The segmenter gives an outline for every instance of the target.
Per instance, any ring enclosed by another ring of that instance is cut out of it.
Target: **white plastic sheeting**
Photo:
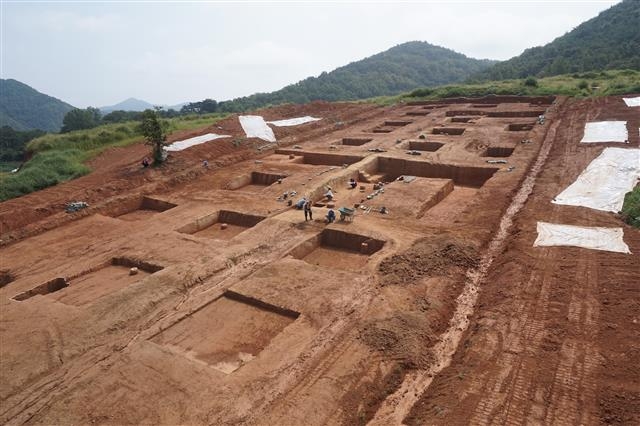
[[[639,107],[640,105],[640,95],[639,97],[629,98],[623,98],[624,101],[628,107]]]
[[[604,121],[600,122],[590,122],[585,124],[584,136],[580,143],[618,142],[628,143],[628,134],[626,126],[627,122],[625,121]]]
[[[211,133],[207,133],[207,134],[195,137],[180,141],[177,141],[169,145],[165,149],[168,151],[179,151],[183,150],[192,146],[201,144],[217,139],[231,137],[228,135],[220,135]]]
[[[538,236],[534,243],[534,246],[572,246],[590,249],[607,251],[625,253],[631,253],[627,245],[623,240],[623,232],[622,228],[589,227],[585,227],[538,222],[537,227]]]
[[[579,176],[576,181],[559,194],[552,202],[556,204],[566,205],[581,206],[604,211],[617,212],[621,210],[625,194],[634,188],[640,176],[640,149],[606,148],[597,158],[593,160]]]
[[[262,116],[239,116],[239,120],[242,127],[247,137],[254,137],[270,142],[276,142],[276,138],[274,134],[272,129],[266,123]]]
[[[288,119],[266,122],[272,124],[278,127],[290,126],[294,126],[321,120],[321,118],[316,118],[309,116],[305,116],[303,117],[299,117]]]

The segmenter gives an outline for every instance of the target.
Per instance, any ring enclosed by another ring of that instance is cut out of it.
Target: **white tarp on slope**
[[[307,123],[317,121],[322,119],[320,118],[316,118],[309,116],[305,116],[303,117],[299,117],[288,119],[266,122],[272,124],[278,127],[290,126],[294,126]]]
[[[623,98],[624,101],[628,107],[639,107],[640,105],[640,95],[639,97],[629,98]]]
[[[572,246],[590,249],[624,253],[631,253],[627,245],[623,240],[623,232],[622,228],[589,227],[585,227],[537,222],[537,228],[538,236],[534,243],[534,246]]]
[[[628,134],[626,126],[627,122],[625,121],[604,121],[600,122],[590,122],[585,124],[584,136],[580,143],[616,142],[628,143]]]
[[[211,133],[207,133],[207,134],[195,137],[180,141],[177,141],[169,145],[165,149],[168,151],[180,151],[190,147],[196,145],[208,142],[217,139],[231,137],[228,135],[220,135]]]
[[[270,142],[276,142],[276,139],[272,129],[266,123],[262,116],[239,116],[239,120],[242,127],[247,137],[255,137]]]
[[[574,182],[557,196],[552,202],[556,204],[580,206],[606,211],[617,212],[621,210],[625,194],[634,188],[640,176],[640,149],[606,148],[597,158],[593,160]]]

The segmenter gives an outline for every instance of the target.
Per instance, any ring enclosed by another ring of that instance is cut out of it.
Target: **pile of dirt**
[[[478,267],[479,257],[477,247],[458,240],[446,238],[418,240],[408,251],[390,256],[381,262],[379,269],[382,285],[390,285],[409,284],[426,277],[451,275],[465,269]]]
[[[433,355],[427,348],[433,345],[437,339],[437,335],[432,329],[424,312],[412,311],[398,312],[382,319],[374,319],[364,324],[360,329],[358,335],[359,340],[364,343],[372,349],[381,353],[390,360],[396,361],[405,368],[426,368],[433,360]]]

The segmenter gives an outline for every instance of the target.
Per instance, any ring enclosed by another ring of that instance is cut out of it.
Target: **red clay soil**
[[[640,232],[621,223],[618,217],[594,210],[551,204],[550,200],[575,180],[578,174],[609,144],[579,145],[585,121],[624,120],[629,121],[630,145],[637,147],[640,122],[638,112],[626,107],[615,98],[570,102],[559,117],[560,123],[549,157],[529,200],[515,222],[503,254],[496,260],[482,287],[477,307],[469,328],[450,367],[437,377],[405,420],[406,424],[509,424],[529,421],[539,424],[640,424],[640,302],[638,287],[640,280]],[[568,247],[532,247],[536,234],[536,221],[592,226],[623,227],[625,241],[635,255],[629,255]]]
[[[198,130],[175,132],[168,137],[168,143],[207,133],[230,134],[232,138],[219,140],[215,143],[199,145],[169,156],[168,161],[159,169],[151,168],[145,169],[140,166],[142,159],[149,154],[149,147],[142,142],[128,147],[111,148],[87,164],[93,169],[89,175],[0,204],[0,244],[3,245],[28,235],[33,235],[52,226],[51,222],[39,224],[52,215],[56,216],[55,225],[68,221],[73,216],[97,213],[105,200],[114,197],[129,197],[147,193],[195,179],[203,173],[202,162],[206,158],[213,169],[237,162],[244,159],[258,157],[253,147],[264,145],[264,141],[253,138],[246,138],[235,114],[213,125]],[[267,119],[304,115],[319,115],[324,119],[305,126],[275,128],[274,132],[282,146],[290,145],[331,132],[348,122],[352,123],[379,112],[372,106],[361,104],[315,102],[301,106],[288,105],[256,111]],[[86,201],[92,208],[71,216],[63,212],[65,204],[72,201]],[[234,145],[233,140],[239,141],[238,146]]]
[[[617,215],[549,202],[569,184],[608,144],[578,144],[586,121],[613,119],[629,121],[630,147],[639,147],[640,116],[618,97],[588,100],[557,99],[553,105],[537,103],[541,99],[488,97],[440,104],[379,107],[370,105],[318,103],[282,106],[255,112],[270,120],[309,115],[323,118],[318,122],[275,130],[279,146],[244,137],[236,116],[198,131],[172,135],[171,141],[215,131],[234,136],[177,152],[160,168],[142,169],[138,163],[147,152],[143,144],[108,151],[90,163],[94,171],[82,178],[0,204],[0,424],[21,424],[421,424],[640,424],[640,295],[640,231],[623,224]],[[593,226],[622,227],[632,255],[567,247],[533,247],[537,221]],[[325,223],[327,185],[334,189],[333,209],[353,208],[354,220]],[[523,122],[517,116],[545,108],[546,122],[524,131],[508,131],[509,124]],[[452,111],[470,110],[479,104],[488,116],[451,125]],[[315,203],[312,221],[286,202],[304,197]],[[410,154],[410,140],[442,144],[437,150]],[[487,148],[513,149],[502,163],[488,163]],[[87,200],[92,207],[71,215],[64,212],[65,202]],[[464,127],[461,135],[433,134],[433,128]],[[342,144],[344,138],[372,139],[360,145]],[[350,177],[359,180],[357,189],[346,189]],[[388,133],[372,132],[384,126]]]

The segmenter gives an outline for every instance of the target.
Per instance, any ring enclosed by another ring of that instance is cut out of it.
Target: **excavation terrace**
[[[477,267],[514,196],[553,130],[566,100],[550,98],[494,97],[405,104],[391,107],[327,103],[278,107],[256,112],[270,121],[311,114],[322,120],[290,128],[274,128],[278,144],[245,137],[235,115],[199,133],[172,135],[172,141],[213,131],[232,136],[173,153],[164,167],[142,171],[139,163],[146,149],[137,145],[97,159],[92,175],[2,204],[1,348],[0,421],[4,424],[232,424],[350,424],[377,421],[388,395],[393,394],[410,372],[427,371],[439,356],[433,348],[450,325],[469,270]],[[416,403],[412,418],[421,420],[433,409],[416,394],[403,415]],[[65,201],[88,200],[90,208],[75,213],[62,212]],[[311,221],[294,205],[304,196],[313,203]],[[338,219],[328,225],[324,218],[332,208]],[[331,201],[324,197],[329,187],[335,195]],[[358,181],[355,189],[348,188],[349,179]]]

